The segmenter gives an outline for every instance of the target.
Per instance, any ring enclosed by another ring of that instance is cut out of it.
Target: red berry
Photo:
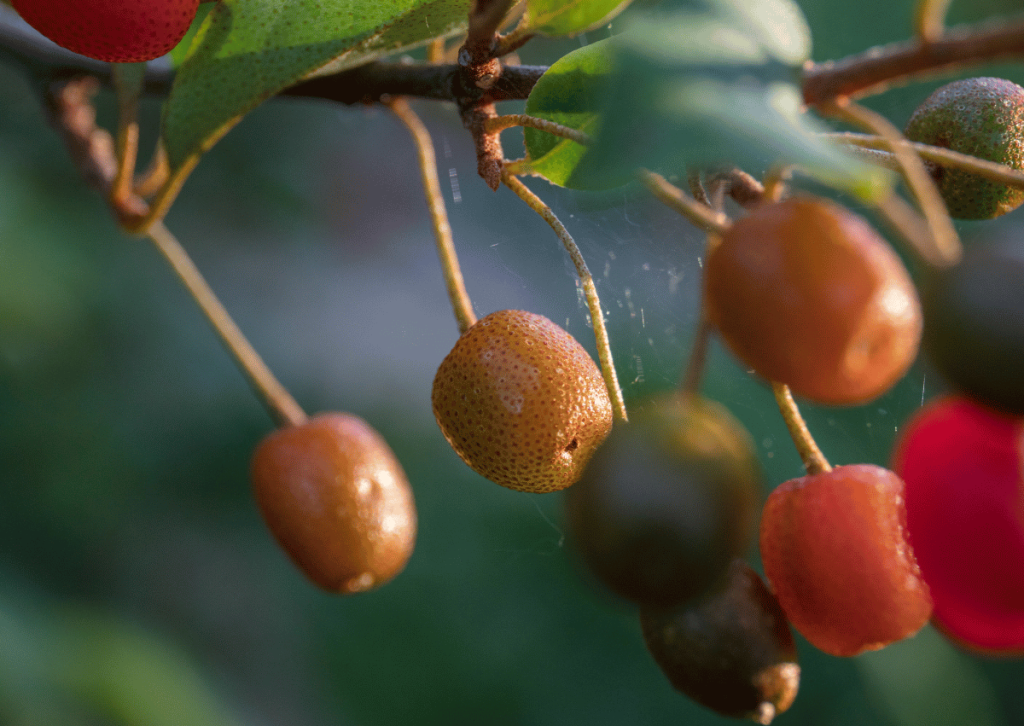
[[[74,52],[102,61],[127,63],[145,61],[160,57],[175,47],[185,34],[197,13],[199,0],[13,0],[12,4],[26,22],[55,43]]]
[[[766,379],[789,385],[793,393],[824,404],[855,404],[869,401],[886,391],[904,374],[916,357],[922,326],[920,306],[912,280],[897,255],[863,218],[830,201],[808,197],[796,197],[760,206],[733,224],[711,250],[704,268],[704,297],[708,316],[734,354]]]
[[[404,473],[384,439],[363,420],[344,413],[326,413],[310,419],[304,424],[276,430],[258,445],[252,460],[251,475],[256,500],[269,529],[298,567],[317,585],[332,592],[351,593],[375,588],[397,575],[404,567],[413,549],[418,522],[412,492]]]
[[[893,467],[906,481],[907,524],[915,552],[935,602],[934,621],[944,632],[966,647],[989,652],[1024,653],[1024,421],[997,413],[961,397],[945,397],[929,403],[907,424],[895,451]]]
[[[873,465],[851,465],[785,482],[770,494],[762,514],[760,544],[765,573],[791,623],[816,647],[835,656],[851,656],[914,635],[928,620],[932,611],[931,599],[907,539],[902,482],[893,472]]]

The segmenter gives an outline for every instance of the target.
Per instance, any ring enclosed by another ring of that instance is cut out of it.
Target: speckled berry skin
[[[911,117],[904,132],[908,139],[949,149],[1024,170],[1024,88],[1004,79],[985,77],[956,81],[940,88],[927,98]],[[1015,189],[962,171],[931,165],[931,170],[951,216],[961,219],[990,219],[1011,211],[1024,202],[1024,190]]]
[[[518,310],[501,310],[481,319],[462,335],[440,366],[433,382],[432,409],[442,432],[454,450],[476,472],[502,486],[521,491],[540,493],[561,490],[577,481],[592,454],[608,434],[612,424],[612,408],[601,373],[584,348],[564,330],[543,316]]]
[[[877,649],[912,635],[927,623],[932,613],[932,600],[908,539],[903,481],[892,472],[875,465],[849,465],[785,482],[770,494],[761,515],[760,546],[764,571],[791,624],[819,649],[834,656],[850,656]]]
[[[164,55],[176,46],[188,29],[197,13],[199,0],[13,0],[12,4],[26,22],[55,43],[74,52],[102,61],[125,63],[147,61]]]
[[[362,419],[346,413],[324,413],[300,425],[278,429],[266,437],[255,450],[251,465],[251,477],[255,499],[270,531],[298,567],[318,586],[330,592],[346,594],[371,590],[394,578],[404,568],[414,548],[417,529],[417,517],[412,490],[398,461],[384,439]]]

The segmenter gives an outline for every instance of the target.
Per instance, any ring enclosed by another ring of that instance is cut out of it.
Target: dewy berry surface
[[[788,385],[795,394],[820,403],[841,405],[863,403],[882,394],[902,376],[916,358],[923,321],[916,290],[899,257],[865,220],[835,203],[811,197],[796,197],[764,205],[732,224],[709,254],[704,269],[706,313],[732,352],[765,378]]]
[[[252,458],[251,475],[255,498],[269,529],[297,566],[317,585],[331,592],[352,593],[377,588],[401,572],[412,553],[417,531],[417,517],[413,494],[402,468],[384,439],[362,419],[345,413],[325,413],[309,419],[306,423],[276,430],[260,442]]]
[[[916,633],[930,619],[932,602],[907,538],[903,497],[904,483],[892,472],[874,465],[851,465],[785,482],[770,494],[762,514],[760,545],[765,573],[792,625],[817,647],[830,655],[849,656],[879,648]]]
[[[907,522],[912,543],[935,602],[934,621],[946,634],[967,647],[997,653],[1024,653],[1024,446],[1024,424],[1021,420],[997,413],[962,397],[945,397],[929,403],[905,426],[895,451],[893,467],[906,481]]]
[[[454,450],[473,470],[497,484],[520,491],[549,492],[562,489],[576,482],[584,467],[612,427],[612,407],[602,375],[585,349],[570,334],[545,317],[524,311],[502,310],[482,318],[461,336],[439,367],[433,383],[432,406],[439,427]]]
[[[98,60],[123,63],[147,61],[162,56],[174,48],[185,34],[197,13],[199,0],[13,0],[12,4],[26,22],[52,41],[69,50]]]

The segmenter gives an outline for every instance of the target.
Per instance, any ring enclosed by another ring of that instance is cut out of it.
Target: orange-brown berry
[[[807,197],[797,197],[764,205],[734,223],[710,252],[704,268],[706,313],[732,352],[764,378],[789,385],[793,393],[823,404],[860,404],[879,396],[899,380],[916,358],[922,327],[922,316],[916,290],[899,257],[865,220],[831,201]]]
[[[552,492],[569,486],[577,480],[590,457],[613,425],[611,405],[602,375],[584,348],[567,332],[543,316],[516,310],[503,310],[484,317],[463,334],[441,364],[434,379],[432,397],[433,414],[450,445],[471,468],[491,481],[512,489],[531,492]]]
[[[331,592],[352,593],[372,589],[390,580],[403,569],[413,550],[418,522],[412,492],[402,468],[384,439],[362,419],[345,413],[325,413],[312,418],[303,424],[280,429],[267,436],[257,447],[252,460],[251,475],[256,501],[269,529],[297,566],[317,585]]]

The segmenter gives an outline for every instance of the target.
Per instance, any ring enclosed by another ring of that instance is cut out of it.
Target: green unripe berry
[[[1024,170],[1024,88],[1004,79],[981,77],[953,82],[936,90],[912,115],[905,132],[907,139],[949,149],[1006,165],[1018,170]],[[1024,202],[1024,191],[993,182],[967,172],[930,164],[931,171],[952,217],[960,219],[990,219],[1011,211]]]

